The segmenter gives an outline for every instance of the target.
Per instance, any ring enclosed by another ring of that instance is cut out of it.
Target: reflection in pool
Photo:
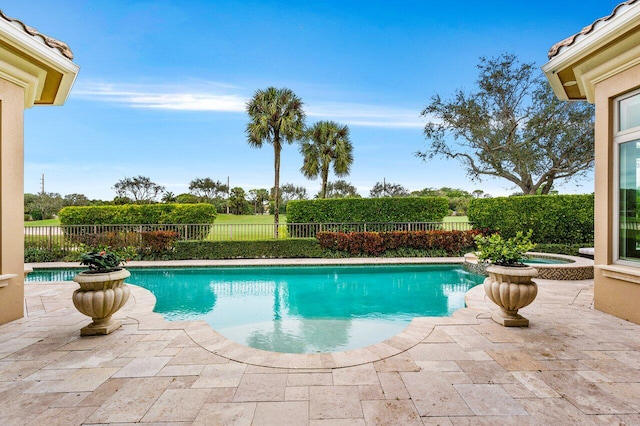
[[[205,320],[221,334],[235,341],[255,348],[283,352],[304,353],[337,351],[366,346],[389,338],[401,331],[415,316],[445,316],[464,306],[464,294],[472,287],[482,282],[483,277],[468,273],[458,266],[427,266],[307,267],[263,267],[143,270],[134,270],[128,282],[148,288],[158,298],[155,310],[171,320]]]
[[[371,345],[396,335],[416,316],[447,316],[464,306],[464,295],[472,287],[482,282],[484,277],[466,271],[459,265],[395,265],[388,266],[261,267],[130,269],[132,275],[126,282],[149,289],[157,299],[154,311],[161,313],[169,320],[205,320],[222,335],[239,343],[256,348],[281,352],[306,353],[342,351]],[[60,270],[47,277],[46,271],[38,271],[29,276],[29,281],[72,279],[74,271],[63,277]]]

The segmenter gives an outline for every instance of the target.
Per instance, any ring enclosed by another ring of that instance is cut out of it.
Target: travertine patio
[[[26,284],[26,317],[0,327],[0,425],[41,424],[49,425],[142,423],[167,424],[276,425],[419,425],[488,425],[515,424],[640,425],[640,326],[591,309],[593,281],[541,281],[537,300],[522,313],[532,321],[529,329],[504,328],[493,323],[481,285],[467,293],[468,308],[457,311],[452,318],[417,318],[401,335],[372,347],[344,353],[307,355],[278,354],[249,349],[226,340],[202,322],[170,323],[151,311],[155,298],[146,290],[136,287],[126,307],[119,313],[126,325],[109,336],[79,338],[79,329],[89,321],[74,309],[70,299],[76,284]]]

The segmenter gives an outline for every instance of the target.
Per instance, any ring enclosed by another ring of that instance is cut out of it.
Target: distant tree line
[[[41,220],[50,219],[54,217],[61,208],[68,206],[102,205],[104,202],[100,200],[89,200],[85,195],[75,193],[62,196],[58,193],[46,193],[33,194],[29,193],[24,194],[24,213],[27,218],[31,220]]]
[[[120,188],[112,201],[89,199],[84,195],[75,193],[62,196],[57,193],[24,194],[24,212],[27,220],[40,220],[53,218],[61,208],[68,206],[86,206],[163,203],[175,203],[186,204],[205,203],[215,205],[217,213],[227,213],[239,215],[256,214],[273,214],[276,205],[274,188],[261,188],[246,190],[240,187],[229,188],[220,181],[209,178],[194,178],[189,185],[189,192],[176,195],[169,191],[159,192],[154,188],[163,187],[155,183],[148,177],[139,176],[134,178],[125,178],[117,182],[114,187]],[[471,193],[461,189],[445,187],[439,188],[428,188],[410,192],[404,185],[384,181],[376,183],[370,191],[369,198],[424,196],[443,196],[448,198],[450,214],[466,215],[470,199],[492,197],[480,190],[476,190]],[[280,213],[284,215],[289,200],[306,200],[312,198],[323,198],[321,192],[310,196],[305,187],[287,183],[281,186],[278,192]],[[362,198],[356,187],[344,179],[326,183],[324,198]]]

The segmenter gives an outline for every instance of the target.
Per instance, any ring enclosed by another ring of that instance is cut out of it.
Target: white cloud
[[[78,87],[71,93],[75,96],[95,101],[110,102],[134,108],[162,109],[173,110],[196,111],[234,112],[244,112],[247,99],[241,96],[234,94],[215,93],[204,87],[200,88],[146,85],[136,85],[97,83],[90,83]]]
[[[113,103],[132,108],[190,111],[203,111],[237,113],[244,113],[249,96],[237,93],[240,89],[234,86],[215,83],[178,86],[145,84],[127,84],[92,82],[77,85],[72,92],[72,96],[92,101]],[[420,118],[418,109],[398,108],[375,105],[352,103],[337,103],[316,102],[305,100],[305,110],[308,117],[333,120],[352,126],[387,128],[422,128],[425,120]]]
[[[420,128],[424,127],[424,120],[420,118],[420,111],[416,110],[387,107],[378,105],[373,105],[353,103],[309,103],[306,111],[308,116],[335,120],[353,126],[373,127],[396,128]]]

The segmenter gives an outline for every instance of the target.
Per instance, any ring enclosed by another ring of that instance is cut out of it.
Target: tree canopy
[[[149,177],[138,176],[131,178],[124,177],[126,178],[117,181],[113,188],[116,193],[118,198],[128,198],[137,203],[150,203],[155,201],[158,196],[164,192],[165,188],[162,186],[151,181]]]
[[[263,188],[259,189],[251,189],[248,193],[249,199],[254,205],[254,214],[263,214],[265,210],[265,204],[269,204],[268,203],[270,197],[269,190]]]
[[[451,100],[444,100],[438,95],[433,96],[421,114],[431,121],[425,126],[424,133],[430,144],[429,149],[415,154],[426,160],[437,156],[460,159],[473,181],[488,176],[503,178],[520,188],[524,194],[536,194],[540,188],[543,194],[548,194],[557,180],[583,176],[594,164],[594,107],[586,102],[564,102],[557,99],[547,82],[540,76],[533,63],[520,63],[514,55],[505,53],[493,58],[481,58],[478,66],[479,74],[476,90],[469,92],[457,90]]]
[[[52,193],[48,193],[31,194],[24,194],[24,210],[25,214],[30,214],[32,220],[37,220],[50,219],[64,206],[64,200],[60,194],[51,192]]]
[[[327,183],[326,194],[326,198],[361,198],[356,187],[350,183],[344,180],[335,180],[337,181]],[[315,197],[320,199],[320,193]]]
[[[229,203],[230,213],[238,215],[247,214],[249,211],[249,205],[246,199],[246,193],[243,188],[239,187],[235,187],[230,190]]]
[[[409,196],[409,191],[403,185],[384,181],[382,182],[377,182],[374,186],[370,191],[370,198],[393,197],[402,197]]]
[[[296,186],[291,183],[286,183],[280,187],[278,193],[277,192],[279,198],[277,206],[281,212],[286,212],[286,207],[289,201],[294,200],[303,200],[308,199],[307,191],[305,187],[301,186]],[[271,207],[272,212],[275,213],[276,206],[275,201],[276,201],[275,197],[276,191],[272,187],[270,191],[272,204]]]
[[[349,174],[351,164],[353,163],[352,146],[349,136],[349,128],[345,125],[341,125],[332,121],[319,121],[305,132],[305,138],[300,145],[300,151],[304,158],[301,171],[305,177],[314,179],[320,175],[322,184],[319,198],[326,198],[328,177],[329,171],[332,164],[335,176],[345,176]]]
[[[229,190],[228,186],[219,181],[214,181],[210,177],[205,178],[196,178],[189,183],[189,191],[199,198],[200,202],[211,203],[215,200],[219,200],[227,198]]]

